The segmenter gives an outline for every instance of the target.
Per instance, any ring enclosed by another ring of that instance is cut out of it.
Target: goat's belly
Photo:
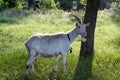
[[[42,46],[36,46],[36,51],[41,55],[39,56],[46,57],[50,57],[59,55],[60,51],[61,53],[61,48],[58,44],[57,46],[55,45],[46,45],[48,46],[44,45],[40,45]]]
[[[43,57],[50,58],[48,57],[58,56],[60,54],[58,53],[50,53],[52,54],[48,53],[40,53],[40,56]]]
[[[50,45],[42,47],[39,48],[40,52],[49,54],[58,53],[61,51],[61,47],[57,46],[48,46]]]

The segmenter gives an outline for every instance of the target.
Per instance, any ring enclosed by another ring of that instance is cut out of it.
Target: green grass
[[[73,49],[72,55],[68,53],[67,57],[66,66],[67,64],[67,69],[65,73],[63,71],[61,57],[60,55],[60,58],[58,66],[58,72],[53,72],[54,58],[40,58],[38,62],[35,65],[35,73],[30,72],[30,76],[29,79],[32,80],[120,80],[119,76],[120,74],[120,25],[119,21],[120,21],[120,15],[113,12],[99,12],[98,16],[97,25],[95,33],[95,51],[93,55],[89,55],[85,57],[79,57],[80,45],[80,37],[78,37],[72,45]],[[62,32],[66,32],[74,27],[75,27],[75,19],[64,15],[66,14],[66,12],[59,10],[54,10],[54,9],[43,11],[43,10],[35,12],[23,10],[19,10],[11,9],[13,10],[8,10],[1,13],[0,14],[0,80],[25,80],[25,70],[27,59],[27,54],[26,50],[24,46],[24,43],[32,34],[37,33],[51,33]],[[83,12],[79,11],[81,12],[74,12],[80,16],[82,16]]]

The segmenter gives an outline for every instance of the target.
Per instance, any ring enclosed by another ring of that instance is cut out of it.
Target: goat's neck
[[[69,35],[70,39],[70,43],[72,43],[78,35],[76,28],[74,28],[74,29],[67,33]]]

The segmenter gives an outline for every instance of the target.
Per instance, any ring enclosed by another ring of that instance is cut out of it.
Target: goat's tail
[[[26,41],[25,46],[27,50],[28,56],[28,60],[30,57],[30,49],[28,45],[27,46],[27,42]]]

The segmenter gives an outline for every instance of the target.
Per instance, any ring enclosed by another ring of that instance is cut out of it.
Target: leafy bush
[[[23,6],[22,5],[26,2],[23,0],[0,0],[0,10],[3,10],[9,8],[22,8]]]
[[[71,0],[54,0],[57,5],[57,7],[62,9],[67,10],[72,9],[73,5],[73,1]]]
[[[51,8],[52,6],[52,1],[50,0],[42,0],[40,3],[40,7],[45,8]]]

